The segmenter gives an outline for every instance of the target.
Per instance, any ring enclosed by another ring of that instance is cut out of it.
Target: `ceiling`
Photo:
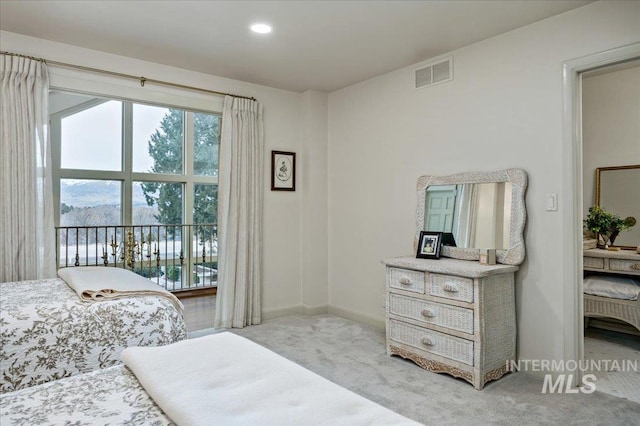
[[[531,0],[473,1],[439,1],[0,1],[0,29],[7,31],[220,76],[293,91],[317,90],[328,92],[398,69],[584,5],[591,1]],[[270,23],[274,29],[270,35],[257,35],[248,30],[249,25],[258,21]]]

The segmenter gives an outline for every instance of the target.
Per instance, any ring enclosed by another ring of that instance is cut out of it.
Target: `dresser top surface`
[[[594,249],[584,250],[584,256],[591,257],[606,258],[626,260],[632,260],[636,261],[640,260],[640,255],[633,250],[616,250]]]
[[[473,278],[479,278],[499,274],[518,271],[519,267],[514,265],[504,265],[500,264],[492,265],[483,265],[476,261],[461,260],[448,258],[432,259],[424,259],[413,256],[401,256],[403,257],[385,258],[380,261],[387,266],[410,269],[419,271],[463,276]]]

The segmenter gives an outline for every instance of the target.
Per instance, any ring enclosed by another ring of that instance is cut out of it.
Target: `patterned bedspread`
[[[134,375],[125,366],[121,365],[106,369],[51,382],[36,387],[25,389],[0,396],[0,416],[3,425],[61,425],[65,424],[82,425],[110,424],[147,425],[174,425],[171,421],[147,394]]]
[[[156,346],[169,344],[187,338],[186,326],[182,317],[168,299],[152,296],[145,296],[100,302],[82,302],[74,292],[60,279],[0,283],[0,393],[18,390],[53,380],[120,364],[120,354],[124,348],[131,346]]]

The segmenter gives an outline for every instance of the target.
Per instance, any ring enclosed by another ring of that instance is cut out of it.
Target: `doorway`
[[[562,214],[563,231],[561,236],[562,246],[562,261],[564,343],[564,359],[578,361],[584,358],[584,347],[583,330],[584,326],[583,309],[584,304],[582,275],[583,271],[583,205],[582,125],[581,118],[581,73],[614,64],[640,58],[640,42],[564,62],[562,66],[563,78],[563,161],[562,189],[564,193]],[[578,369],[572,377],[574,386],[581,385],[584,373]]]
[[[580,105],[581,105],[580,74],[586,71],[634,59],[640,58],[640,42],[579,58],[566,61],[562,65],[563,119],[562,155],[564,164],[562,177],[563,205],[561,216],[563,227],[561,238],[562,253],[563,313],[564,334],[563,349],[565,360],[582,360],[584,355],[583,285],[582,278],[583,268],[582,195],[583,191],[582,140]],[[579,369],[572,377],[574,386],[582,384],[583,374]]]
[[[580,98],[583,191],[582,196],[582,214],[585,218],[590,207],[598,206],[621,218],[632,217],[640,219],[640,201],[633,195],[640,184],[637,171],[625,167],[640,164],[640,60],[632,59],[620,63],[581,72]],[[638,303],[622,304],[628,298],[637,300],[640,289],[640,275],[633,270],[619,271],[617,261],[635,256],[635,248],[640,242],[633,228],[619,235],[615,244],[624,245],[632,250],[607,250],[593,247],[599,242],[590,235],[585,235],[583,242],[583,252],[585,256],[583,287],[586,313],[583,340],[585,365],[596,378],[597,390],[640,403],[640,372],[637,367],[640,356],[640,330],[624,321],[630,315],[637,316]],[[616,185],[603,185],[604,179],[596,179],[596,170],[600,171],[599,177],[606,175]],[[628,189],[623,189],[627,176],[630,180]],[[626,290],[636,295],[624,294]],[[635,360],[635,365],[626,363]]]

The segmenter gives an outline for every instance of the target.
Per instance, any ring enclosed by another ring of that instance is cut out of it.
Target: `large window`
[[[53,145],[54,190],[57,200],[57,225],[62,226],[129,225],[179,224],[184,223],[216,223],[220,115],[92,97],[85,95],[58,92],[51,94],[51,133]]]
[[[63,228],[58,231],[60,265],[87,264],[123,264],[173,290],[215,285],[217,281],[217,240],[216,236],[220,115],[69,93],[57,92],[50,94],[50,110],[56,225]],[[134,244],[127,242],[131,231]],[[136,262],[128,262],[135,254]],[[125,250],[128,245],[133,253]]]

